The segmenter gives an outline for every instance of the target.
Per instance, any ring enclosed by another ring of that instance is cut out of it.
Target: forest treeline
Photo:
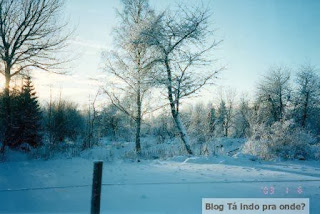
[[[304,159],[314,157],[310,147],[319,143],[320,129],[320,97],[319,76],[315,67],[304,65],[296,69],[295,75],[291,75],[289,69],[284,67],[272,67],[263,77],[257,85],[255,96],[251,97],[237,94],[234,89],[220,89],[218,96],[212,95],[212,103],[205,104],[201,103],[196,103],[192,105],[186,105],[181,112],[181,117],[187,132],[191,139],[191,148],[195,145],[208,145],[217,138],[246,138],[248,141],[245,148],[248,152],[266,158],[278,157],[289,158],[299,158]],[[135,120],[111,104],[97,108],[93,102],[85,109],[80,109],[78,105],[61,98],[54,100],[40,107],[31,79],[27,76],[21,89],[15,88],[12,101],[15,129],[10,145],[11,149],[19,149],[25,151],[29,151],[39,147],[46,147],[48,153],[76,146],[79,150],[84,150],[99,144],[102,140],[135,142]],[[157,144],[166,144],[179,136],[168,108],[165,107],[150,115],[143,121],[141,132],[142,138],[154,138]],[[123,101],[129,103],[133,101],[128,99]],[[4,119],[2,111],[0,119]]]

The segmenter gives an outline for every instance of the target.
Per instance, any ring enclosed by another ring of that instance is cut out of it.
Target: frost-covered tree
[[[294,124],[292,120],[287,120],[281,122],[279,121],[272,124],[271,126],[263,123],[259,124],[255,124],[253,128],[253,135],[249,139],[244,146],[243,151],[244,153],[248,153],[252,155],[258,156],[264,159],[273,159],[277,158],[292,159],[299,159],[304,160],[310,158],[317,158],[312,149],[312,148],[316,141],[314,137],[304,130]]]
[[[215,132],[215,136],[220,137],[225,136],[225,128],[226,124],[225,123],[227,116],[227,109],[226,104],[224,100],[221,100],[219,106],[217,110],[217,118],[215,128],[216,126]]]
[[[220,88],[218,92],[220,97],[219,99],[220,101],[219,106],[217,110],[217,124],[216,136],[222,137],[220,136],[229,137],[231,136],[232,129],[234,128],[235,107],[235,99],[236,95],[235,90],[234,90],[230,88],[226,89]]]
[[[207,112],[203,104],[201,103],[197,103],[192,109],[191,115],[190,118],[190,123],[188,129],[191,134],[198,139],[196,140],[201,143],[205,142],[207,134],[208,134],[207,127],[208,129],[207,122]]]
[[[252,116],[251,109],[249,106],[249,101],[244,97],[242,97],[240,103],[240,105],[236,111],[235,120],[234,119],[235,127],[235,136],[240,137],[249,137],[250,135],[250,124],[252,121]]]
[[[100,131],[102,136],[106,136],[110,138],[112,141],[121,140],[131,141],[133,136],[133,133],[134,121],[124,113],[117,108],[113,105],[108,105],[98,112],[97,121]]]
[[[316,72],[315,67],[310,65],[303,65],[299,68],[299,72],[297,73],[296,80],[297,88],[295,94],[295,116],[298,123],[304,128],[308,125],[313,125],[311,120],[313,115],[319,115],[320,103],[320,76]]]
[[[213,32],[209,28],[209,22],[210,13],[207,8],[186,8],[180,7],[176,10],[170,11],[168,10],[162,13],[143,34],[143,40],[148,42],[149,45],[157,48],[159,55],[159,67],[156,80],[161,85],[167,90],[167,98],[169,102],[170,110],[177,129],[179,133],[186,151],[190,154],[192,153],[188,136],[180,115],[180,107],[182,100],[194,95],[198,92],[205,86],[213,82],[218,71],[212,68],[212,51],[219,43],[212,39]]]
[[[152,126],[152,133],[156,138],[157,136],[157,142],[160,143],[165,143],[165,141],[174,137],[175,137],[175,131],[174,133],[175,128],[170,114],[166,108],[163,108],[160,113],[160,114],[153,118],[150,122]]]
[[[258,99],[259,111],[260,115],[263,119],[263,122],[266,122],[270,124],[274,122],[284,120],[285,116],[286,110],[289,104],[291,93],[291,89],[289,79],[290,81],[290,73],[288,68],[284,67],[277,66],[270,68],[268,73],[264,77],[264,79],[260,81],[258,88]]]
[[[105,107],[99,112],[98,116],[99,126],[103,135],[105,136],[109,136],[111,139],[112,140],[117,140],[118,136],[119,136],[120,124],[121,118],[119,117],[118,110],[115,106],[111,105],[112,106],[107,106]]]
[[[149,71],[152,69],[155,55],[153,48],[149,46],[140,39],[141,33],[143,31],[148,27],[153,20],[154,16],[154,12],[149,6],[148,0],[122,0],[123,9],[118,13],[120,17],[120,22],[117,28],[116,27],[114,38],[116,45],[115,49],[107,54],[106,55],[106,71],[109,73],[107,86],[105,89],[105,93],[107,94],[113,105],[133,119],[135,122],[136,131],[135,138],[135,143],[136,153],[139,155],[141,151],[141,145],[140,141],[141,131],[141,125],[143,117],[147,112],[145,103],[147,94],[150,89],[150,83],[153,81]],[[123,102],[124,97],[130,97],[134,104],[129,106],[124,105]]]
[[[214,136],[214,134],[216,127],[216,120],[217,122],[216,114],[216,110],[212,104],[209,104],[208,107],[207,122],[208,130],[207,128],[208,134],[210,137]]]
[[[232,127],[233,129],[234,127],[235,108],[235,97],[236,95],[234,90],[230,89],[227,92],[226,97],[227,103],[226,101],[227,107],[226,117],[225,124],[225,132],[224,136],[227,137],[231,136]]]

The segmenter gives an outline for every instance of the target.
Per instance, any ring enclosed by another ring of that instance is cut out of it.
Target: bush
[[[312,154],[314,154],[314,159],[319,160],[320,160],[320,143],[319,143],[315,145],[312,145],[311,150],[312,148]]]
[[[68,158],[77,157],[79,156],[81,151],[82,151],[82,145],[79,138],[77,141],[73,141],[69,139],[65,139],[64,141],[57,144],[53,143],[45,142],[40,146],[39,147],[30,149],[29,158],[32,159],[44,159],[46,160],[61,156],[61,157]]]
[[[315,145],[316,141],[314,137],[301,128],[295,126],[295,124],[291,121],[285,121],[283,122],[277,122],[270,126],[266,126],[265,124],[256,125],[253,129],[253,134],[251,138],[245,144],[243,149],[243,153],[254,155],[267,160],[278,158],[289,159],[300,159],[300,160],[317,158],[316,155],[315,148],[319,146]]]

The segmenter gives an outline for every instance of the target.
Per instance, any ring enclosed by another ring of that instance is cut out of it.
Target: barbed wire
[[[198,181],[182,182],[152,182],[130,183],[102,183],[102,186],[137,186],[158,185],[187,185],[208,184],[224,184],[241,183],[245,184],[250,183],[277,183],[308,182],[320,182],[320,179],[303,179],[301,180],[244,180],[230,181],[226,180],[220,181],[202,181],[196,182]],[[15,188],[0,189],[0,193],[7,192],[33,191],[42,190],[63,189],[80,188],[89,187],[93,186],[90,184],[86,184],[82,185],[77,185],[55,186],[40,187],[24,188]]]

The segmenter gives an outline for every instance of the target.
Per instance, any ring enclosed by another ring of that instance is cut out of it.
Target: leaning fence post
[[[91,214],[100,214],[100,205],[101,193],[101,189],[102,175],[103,161],[95,161],[94,164],[93,177],[92,188],[91,207]]]

